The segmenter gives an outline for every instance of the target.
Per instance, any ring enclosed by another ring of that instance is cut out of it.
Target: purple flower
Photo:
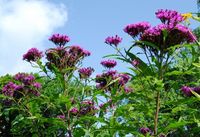
[[[146,41],[154,44],[157,45],[158,49],[165,51],[171,46],[178,45],[176,44],[181,44],[185,42],[189,42],[187,43],[193,42],[197,39],[196,38],[188,28],[182,25],[178,24],[176,26],[172,26],[165,24],[161,24],[151,28],[147,29],[143,34],[141,34],[140,40],[142,41]],[[165,36],[165,41],[164,38],[163,31],[167,32],[167,36]],[[150,47],[151,49],[153,48],[154,50],[154,47]]]
[[[69,47],[60,47],[48,49],[45,54],[46,54],[48,62],[47,61],[47,65],[48,69],[52,70],[55,65],[60,70],[68,68],[72,68],[85,57],[90,55],[90,52],[86,50],[85,50],[79,46],[71,46]]]
[[[127,94],[134,91],[133,90],[131,87],[124,87],[125,94],[126,92]]]
[[[113,36],[110,36],[105,39],[105,43],[111,45],[115,45],[117,47],[120,42],[121,44],[122,39],[123,38],[121,38],[117,35]]]
[[[117,71],[111,70],[110,70],[106,72],[105,73],[96,75],[96,79],[97,85],[95,86],[99,89],[103,88],[104,87],[112,80],[114,80],[114,78],[117,73]]]
[[[94,72],[94,69],[90,67],[86,67],[88,68],[82,68],[78,70],[80,78],[83,79],[85,79],[91,76],[92,72]]]
[[[35,82],[35,77],[32,75],[24,73],[18,73],[14,76],[14,80],[15,79],[21,82],[25,85],[29,85],[33,84],[34,80]]]
[[[174,35],[174,38],[178,39],[177,40],[177,43],[183,43],[185,41],[189,42],[187,43],[195,42],[196,38],[197,39],[195,35],[194,35],[190,29],[182,25],[179,24],[177,25],[176,26],[171,32],[171,35]],[[175,37],[177,35],[179,36]]]
[[[38,97],[39,95],[40,97],[41,93],[35,90],[30,89],[29,92]]]
[[[23,55],[23,60],[25,60],[29,62],[33,61],[33,62],[37,61],[37,60],[42,58],[43,56],[42,52],[40,51],[36,48],[33,48],[29,49],[27,53]]]
[[[78,112],[78,108],[75,107],[71,109],[70,112],[72,115],[77,115],[79,111]]]
[[[70,38],[66,35],[58,34],[54,34],[48,39],[51,41],[56,45],[63,46],[70,41]]]
[[[22,82],[26,76],[28,74],[24,73],[17,73],[14,77],[14,79]]]
[[[137,67],[140,63],[140,61],[136,59],[135,59],[130,63],[135,67]]]
[[[65,120],[65,115],[64,114],[62,115],[58,115],[57,118],[64,120]]]
[[[196,87],[193,88],[193,89],[196,93],[200,94],[200,86]]]
[[[151,134],[153,132],[148,128],[142,127],[141,129],[140,127],[140,132],[144,135]]]
[[[191,91],[194,89],[192,88],[187,86],[183,86],[181,89],[181,90],[183,93],[184,94],[189,97],[193,95]]]
[[[169,9],[163,10],[165,9],[160,9],[155,13],[156,15],[156,17],[160,19],[162,23],[170,25],[174,25],[174,26],[178,23],[182,22],[184,19],[182,15],[176,11],[172,10],[167,10]]]
[[[83,50],[84,56],[90,56],[92,54],[87,50]]]
[[[37,82],[33,83],[33,86],[38,89],[42,88],[41,87],[41,84]]]
[[[84,57],[92,55],[91,54],[89,51],[85,50],[79,46],[75,45],[74,45],[70,47],[69,50],[69,54],[74,56],[75,58],[79,58]]]
[[[35,79],[36,78],[32,75],[28,75],[25,77],[24,78],[22,82],[26,85],[31,85]]]
[[[100,104],[99,107],[100,109],[104,108],[106,104],[104,103],[102,104]]]
[[[123,86],[124,85],[128,82],[130,78],[129,75],[125,74],[119,74],[115,77],[116,79],[119,78],[119,85]]]
[[[160,134],[159,137],[166,137],[166,135],[164,134]]]
[[[103,65],[105,67],[111,69],[109,68],[114,68],[117,64],[118,63],[114,60],[103,60],[105,61],[101,61],[101,65]]]
[[[124,32],[128,33],[130,36],[135,37],[142,33],[146,30],[150,28],[150,24],[147,22],[138,22],[140,23],[131,24],[127,25],[124,29]]]
[[[8,83],[3,87],[2,92],[5,96],[8,96],[13,97],[15,91],[19,90],[20,88],[21,90],[21,86],[14,84],[16,83],[10,82]]]
[[[94,102],[90,100],[86,100],[82,102],[81,101],[80,113],[78,114],[83,115],[89,114],[94,115],[95,114],[95,110],[98,109],[94,106]]]

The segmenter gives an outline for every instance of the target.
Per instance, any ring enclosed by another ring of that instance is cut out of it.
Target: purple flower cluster
[[[117,62],[114,60],[109,60],[111,59],[107,60],[101,61],[101,65],[102,65],[106,68],[110,68],[108,69],[113,68],[117,65]]]
[[[78,70],[80,78],[83,79],[85,79],[91,76],[92,72],[94,72],[94,69],[90,67],[86,67],[88,68],[82,68]]]
[[[25,95],[30,93],[36,96],[40,96],[40,92],[38,91],[41,87],[41,84],[35,81],[35,77],[32,75],[31,75],[24,73],[20,73],[16,74],[13,78],[19,83],[17,84],[16,84],[12,82],[10,82],[3,87],[2,92],[3,94],[7,96],[11,96],[18,99]]]
[[[74,45],[70,47],[69,52],[71,54],[75,56],[81,57],[84,56],[90,56],[91,54],[89,51],[85,50],[79,46],[75,45]]]
[[[82,102],[81,101],[80,111],[79,112],[79,116],[84,115],[94,115],[95,114],[97,109],[94,105],[94,102],[90,100],[86,100]]]
[[[133,92],[133,89],[130,87],[124,87],[125,94],[126,92],[127,94]]]
[[[121,74],[116,71],[110,70],[108,71],[96,76],[96,83],[97,83],[96,87],[100,89],[105,88],[107,84],[108,84],[112,81],[116,80],[117,81],[107,87],[109,91],[113,86],[123,86],[129,81],[130,77],[126,74]]]
[[[14,79],[19,81],[23,83],[25,85],[29,85],[33,84],[34,86],[35,82],[34,84],[35,78],[33,75],[31,75],[24,73],[17,73],[14,77]]]
[[[19,90],[21,90],[21,86],[14,84],[16,83],[10,82],[8,83],[3,87],[2,92],[5,96],[8,96],[13,97],[14,93]]]
[[[105,43],[111,45],[113,45],[117,47],[120,42],[121,44],[122,38],[117,35],[113,36],[110,36],[105,39]]]
[[[184,19],[182,15],[176,11],[172,10],[167,10],[169,9],[163,10],[164,9],[160,9],[155,13],[156,15],[156,17],[160,19],[162,23],[170,25],[176,25],[178,23],[182,22]]]
[[[115,77],[115,79],[119,79],[118,83],[119,81],[119,85],[123,86],[128,82],[130,78],[129,75],[125,74],[117,74]]]
[[[143,44],[140,46],[144,48],[148,48],[151,50],[156,54],[157,54],[159,49],[160,50],[166,52],[169,47],[187,42],[190,43],[195,41],[196,37],[189,28],[184,26],[180,24],[184,19],[181,14],[176,11],[172,10],[165,10],[161,9],[156,12],[156,16],[161,20],[162,24],[160,24],[154,27],[150,27],[150,23],[144,22],[133,24],[127,25],[124,29],[124,31],[133,37],[140,36],[138,37],[140,41],[144,41],[156,45],[157,47],[150,46],[147,44]]]
[[[77,115],[79,112],[78,108],[75,107],[70,110],[70,114],[75,115]]]
[[[71,46],[67,48],[63,47],[52,48],[47,50],[45,54],[46,54],[47,61],[48,59],[47,65],[50,70],[52,69],[52,65],[55,66],[61,70],[67,68],[71,68],[75,67],[75,65],[85,57],[90,55],[90,52],[81,48],[80,46]]]
[[[137,67],[140,63],[140,61],[136,59],[135,59],[130,63],[135,67]]]
[[[57,118],[64,120],[65,120],[65,115],[63,113],[62,115],[58,115]]]
[[[150,134],[151,136],[152,132],[149,128],[143,127],[141,129],[140,127],[140,132],[144,135]]]
[[[36,48],[33,48],[29,49],[27,53],[23,55],[23,60],[25,60],[29,62],[33,61],[33,62],[37,61],[37,60],[42,58],[43,56],[42,52],[40,51]]]
[[[181,88],[181,92],[182,91],[184,95],[189,96],[187,97],[193,96],[193,93],[190,91],[193,91],[199,94],[200,94],[200,86],[198,87],[194,87],[184,86]]]
[[[49,39],[51,41],[56,45],[63,46],[70,41],[70,38],[66,35],[57,34],[53,34]]]
[[[97,83],[96,87],[100,89],[105,87],[110,81],[114,80],[114,77],[117,73],[117,71],[110,70],[106,72],[101,74],[96,75],[96,83]]]
[[[188,28],[182,25],[178,24],[172,28],[169,26],[165,24],[161,24],[159,25],[154,27],[147,30],[141,35],[140,40],[145,41],[151,42],[152,43],[158,46],[159,49],[164,51],[165,50],[171,46],[178,45],[176,44],[181,44],[185,42],[193,42],[197,39],[196,38]],[[167,32],[167,36],[164,41],[164,37],[163,32],[165,31]]]
[[[131,24],[127,25],[124,29],[124,32],[128,33],[130,36],[135,37],[142,33],[146,30],[150,28],[152,26],[147,22],[138,22],[140,23]]]
[[[109,100],[107,100],[109,101],[99,105],[99,108],[105,112],[106,112],[110,109],[108,108],[115,108],[116,106],[111,99]]]

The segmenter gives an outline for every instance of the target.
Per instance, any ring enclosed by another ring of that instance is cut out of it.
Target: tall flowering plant
[[[162,132],[167,132],[168,128],[164,128],[161,124],[166,125],[170,125],[163,117],[166,106],[165,106],[164,102],[169,99],[167,92],[171,91],[169,83],[169,73],[172,69],[176,61],[175,57],[181,50],[185,48],[183,44],[190,43],[198,43],[196,37],[188,27],[183,25],[185,20],[185,17],[176,11],[172,10],[168,10],[160,9],[155,13],[157,18],[161,21],[161,24],[151,27],[150,23],[146,22],[141,22],[127,25],[124,29],[124,32],[131,36],[134,40],[132,46],[128,50],[124,49],[125,55],[117,46],[119,43],[116,44],[116,39],[119,39],[119,37],[107,37],[105,43],[110,45],[117,51],[117,55],[108,55],[121,60],[130,64],[134,67],[129,69],[135,73],[133,74],[129,74],[133,76],[132,81],[134,85],[136,83],[142,86],[135,86],[135,95],[139,95],[140,99],[142,94],[147,99],[149,104],[145,107],[151,108],[146,112],[145,110],[139,111],[144,117],[144,121],[141,119],[137,126],[141,126],[140,131],[143,135],[163,136]],[[143,54],[146,59],[140,58],[137,54],[133,54],[132,51],[135,47],[139,47]],[[129,97],[129,103],[132,104],[132,108],[128,107],[136,111],[139,106],[134,106],[135,101],[132,100],[132,97]],[[186,95],[192,95],[192,90],[189,88],[182,88],[182,89]],[[145,93],[139,93],[139,91],[147,92]],[[130,115],[135,113],[130,111]],[[146,116],[143,112],[147,113]],[[144,106],[141,106],[143,108]]]

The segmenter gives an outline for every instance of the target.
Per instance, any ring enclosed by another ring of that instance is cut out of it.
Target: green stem
[[[156,111],[154,121],[154,135],[157,135],[158,119],[160,106],[160,91],[157,91],[156,104]]]
[[[160,92],[162,92],[158,90],[156,96],[156,110],[154,120],[154,134],[156,137],[157,133],[158,125],[158,121],[160,106],[161,99],[160,96]],[[162,52],[160,53],[159,64],[161,66],[157,66],[159,67],[159,77],[158,75],[160,81],[161,80],[163,79],[163,69],[162,71],[163,67],[163,62],[164,56]]]

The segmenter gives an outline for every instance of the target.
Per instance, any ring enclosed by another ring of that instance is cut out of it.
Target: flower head
[[[34,83],[35,79],[35,77],[33,75],[24,73],[18,73],[14,76],[14,80],[15,79],[21,82],[25,85],[32,85]]]
[[[171,24],[171,25],[173,24],[174,26],[179,23],[183,21],[184,19],[182,15],[176,11],[172,10],[167,10],[169,9],[163,10],[165,9],[160,9],[155,13],[156,15],[156,17],[160,19],[162,23],[167,24]]]
[[[137,67],[140,63],[140,61],[136,59],[135,59],[130,63],[135,67]]]
[[[111,45],[115,45],[117,47],[120,42],[121,44],[122,38],[117,35],[113,36],[110,36],[105,39],[105,43]]]
[[[64,114],[62,115],[58,115],[57,118],[64,120],[65,119],[65,115]]]
[[[36,82],[34,84],[33,82],[33,87],[34,87],[38,89],[40,89],[42,87],[40,83]]]
[[[194,89],[192,88],[187,86],[183,86],[181,89],[181,90],[183,93],[184,94],[189,97],[193,95],[191,91]]]
[[[129,75],[125,74],[118,74],[116,77],[116,79],[119,78],[119,85],[123,86],[124,85],[128,82],[130,78]]]
[[[37,60],[42,58],[43,55],[42,52],[41,52],[36,48],[33,48],[29,49],[27,53],[23,55],[23,60],[25,60],[29,62],[33,61],[33,62],[37,61]]]
[[[13,97],[15,91],[19,90],[20,88],[21,90],[21,86],[14,84],[16,83],[10,82],[8,83],[3,87],[2,92],[5,96],[9,96]]]
[[[126,92],[127,94],[133,92],[133,89],[130,87],[124,87],[125,94]]]
[[[148,133],[151,134],[153,132],[148,128],[142,127],[141,129],[140,127],[140,131],[143,135],[147,135]]]
[[[90,67],[86,67],[88,68],[82,68],[78,70],[80,77],[80,78],[84,79],[90,77],[92,73],[93,71],[94,73],[94,69]]]
[[[70,112],[72,115],[77,115],[79,111],[78,112],[78,108],[75,107],[71,109]]]
[[[128,33],[130,36],[135,37],[144,32],[145,30],[150,28],[150,24],[147,22],[138,22],[140,23],[131,24],[127,25],[124,29],[124,32]]]
[[[114,68],[117,64],[118,63],[114,60],[103,60],[105,61],[101,61],[101,65],[103,65],[105,67],[111,69],[109,68]]]
[[[54,34],[48,39],[51,41],[56,45],[63,46],[70,41],[70,38],[66,35],[58,34]]]

